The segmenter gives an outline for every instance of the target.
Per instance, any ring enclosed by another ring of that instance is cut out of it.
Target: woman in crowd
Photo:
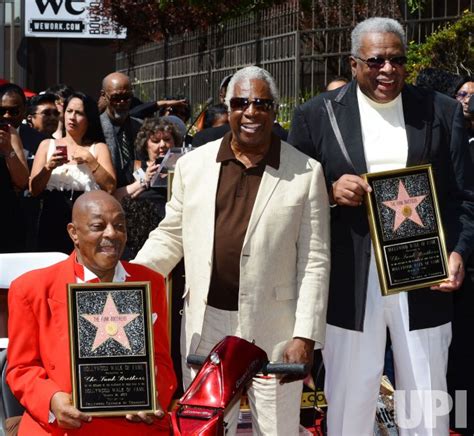
[[[70,95],[74,93],[74,89],[66,84],[58,84],[47,89],[46,92],[52,94],[56,96],[55,104],[58,111],[60,113],[58,126],[56,131],[52,134],[53,138],[59,139],[63,136],[64,110],[64,104],[66,100]]]
[[[134,257],[147,238],[150,231],[154,229],[164,217],[167,198],[167,189],[165,184],[155,188],[150,185],[158,171],[163,158],[171,147],[181,147],[182,137],[174,123],[158,118],[149,118],[144,121],[135,141],[136,155],[140,160],[135,162],[135,174],[137,180],[133,183],[121,188],[116,191],[115,196],[122,202],[127,218],[128,243],[125,255],[128,259]]]
[[[2,230],[2,234],[0,238],[0,253],[20,251],[23,247],[24,238],[22,233],[25,229],[21,229],[17,195],[15,189],[20,191],[26,188],[28,183],[28,169],[21,141],[15,128],[9,125],[3,117],[5,113],[5,108],[0,116],[0,199],[2,206],[2,210],[0,214],[0,227]]]
[[[48,139],[42,142],[39,147],[33,163],[30,182],[30,190],[33,196],[42,195],[42,207],[39,226],[39,250],[44,251],[60,251],[68,253],[74,248],[66,230],[66,226],[71,220],[72,205],[77,197],[84,192],[99,189],[112,193],[115,188],[115,174],[109,150],[104,141],[96,102],[85,94],[77,92],[70,95],[64,103],[64,122],[63,137],[59,139]]]

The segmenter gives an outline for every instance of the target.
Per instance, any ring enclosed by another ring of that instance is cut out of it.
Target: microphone
[[[184,138],[186,138],[186,137],[192,128],[194,126],[201,116],[213,102],[213,98],[211,97],[209,97],[205,102],[203,105],[202,109],[198,115],[196,116],[191,124],[188,128],[185,134]],[[191,144],[189,144],[188,147],[191,147]]]

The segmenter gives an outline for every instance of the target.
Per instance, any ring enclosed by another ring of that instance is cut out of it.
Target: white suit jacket
[[[240,261],[239,318],[241,336],[264,349],[271,360],[280,360],[286,342],[294,337],[310,338],[322,345],[325,337],[326,312],[330,261],[329,206],[322,166],[282,140],[279,170],[266,166],[251,215],[243,245]],[[200,340],[212,269],[216,195],[221,164],[216,159],[222,138],[203,146],[179,159],[175,171],[172,197],[166,208],[166,216],[157,229],[153,231],[134,261],[147,266],[166,276],[184,255],[186,283],[184,298],[185,321],[181,333],[181,351],[183,356],[195,352]]]

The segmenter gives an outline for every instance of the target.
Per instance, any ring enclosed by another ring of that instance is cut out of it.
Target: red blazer
[[[76,283],[74,270],[75,252],[69,258],[50,267],[33,271],[23,275],[12,283],[9,292],[9,337],[7,381],[13,392],[26,410],[21,421],[19,432],[19,436],[44,435],[112,435],[116,436],[158,434],[169,434],[169,422],[167,417],[150,426],[146,424],[129,422],[124,417],[112,418],[101,418],[93,417],[92,422],[83,424],[79,430],[66,430],[58,428],[57,423],[48,424],[51,397],[58,391],[71,392],[70,364],[67,307],[67,283]],[[167,327],[167,305],[163,277],[147,268],[139,265],[122,262],[125,269],[130,275],[126,281],[150,281],[152,292],[152,311],[158,315],[154,327],[154,341],[155,363],[157,367],[156,382],[161,405],[166,412],[176,386],[176,379],[170,354]]]

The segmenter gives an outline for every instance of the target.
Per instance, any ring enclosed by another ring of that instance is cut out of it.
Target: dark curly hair
[[[84,112],[88,122],[88,126],[87,130],[84,135],[84,141],[93,143],[98,142],[105,142],[104,136],[100,121],[100,118],[96,101],[82,92],[75,92],[68,96],[64,104],[64,113],[72,99],[76,98],[82,101],[84,108]],[[65,127],[63,127],[63,135],[65,135]]]
[[[425,68],[419,72],[416,81],[416,86],[424,87],[430,89],[440,92],[454,98],[457,90],[469,79],[460,75],[436,68]]]
[[[125,213],[127,225],[127,240],[126,249],[123,256],[126,260],[135,258],[138,252],[142,247],[148,238],[149,233],[155,229],[164,217],[164,213],[152,200],[133,199],[129,197],[125,197],[120,201]]]
[[[63,102],[73,93],[76,91],[70,86],[62,83],[50,87],[44,92],[53,94],[57,97],[55,98],[60,98]]]
[[[169,132],[172,136],[176,147],[179,147],[183,139],[176,126],[169,121],[163,120],[160,118],[157,117],[153,118],[149,118],[145,119],[137,135],[135,142],[135,147],[137,155],[141,160],[148,160],[147,140],[157,132]]]

